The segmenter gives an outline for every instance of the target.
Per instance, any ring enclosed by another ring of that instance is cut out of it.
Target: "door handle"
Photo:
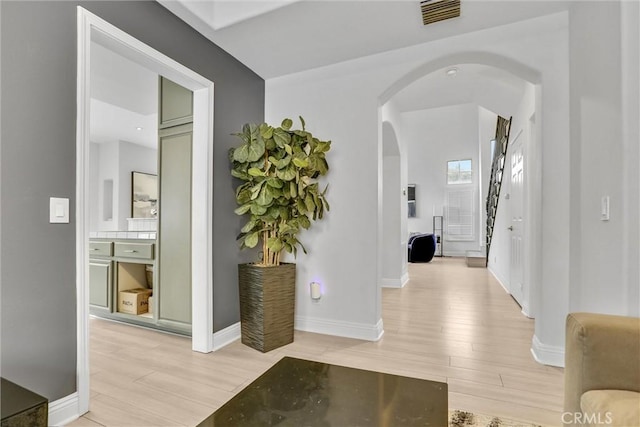
[[[513,226],[509,226],[508,229],[509,231],[513,231]]]

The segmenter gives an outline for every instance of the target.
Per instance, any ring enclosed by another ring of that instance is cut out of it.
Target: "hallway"
[[[369,342],[297,331],[294,343],[266,354],[248,348],[237,341],[215,353],[203,354],[191,352],[189,339],[96,319],[91,319],[91,411],[71,426],[110,426],[141,425],[156,426],[195,425],[283,357],[290,356],[340,365],[446,382],[449,388],[449,408],[466,410],[531,421],[546,425],[559,425],[562,406],[562,369],[540,365],[534,361],[529,350],[533,333],[533,321],[524,317],[516,304],[486,269],[466,267],[462,258],[436,258],[429,264],[409,264],[410,282],[402,289],[383,289],[383,317],[385,334],[379,342]]]

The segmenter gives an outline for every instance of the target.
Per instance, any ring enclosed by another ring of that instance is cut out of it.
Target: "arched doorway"
[[[519,253],[523,263],[521,271],[522,280],[518,281],[518,286],[524,285],[525,289],[518,289],[518,301],[526,315],[535,317],[539,291],[537,287],[541,266],[540,256],[541,238],[533,227],[534,222],[540,220],[541,180],[541,149],[539,123],[533,118],[540,117],[541,97],[540,74],[535,70],[502,56],[484,52],[468,52],[437,58],[411,71],[391,85],[380,97],[382,109],[396,108],[391,116],[402,116],[398,123],[382,123],[382,170],[386,171],[389,160],[384,151],[386,142],[385,125],[394,126],[405,139],[408,161],[404,167],[410,168],[413,160],[425,153],[412,152],[411,146],[420,138],[424,144],[429,138],[424,136],[428,129],[419,132],[407,130],[407,117],[420,115],[416,110],[432,110],[441,107],[440,117],[445,106],[454,115],[461,116],[465,110],[468,116],[476,116],[475,126],[480,129],[477,133],[475,153],[468,156],[473,158],[474,170],[474,244],[481,250],[484,243],[485,205],[488,183],[487,166],[490,172],[490,154],[491,125],[487,126],[487,120],[492,121],[494,130],[497,114],[508,117],[517,114],[517,128],[510,139],[517,139],[525,154],[524,166],[526,179],[517,200],[521,200],[523,224],[520,241],[523,245]],[[502,194],[501,230],[498,234],[501,242],[490,254],[489,265],[501,271],[495,275],[509,293],[515,294],[515,290],[510,289],[512,255],[511,250],[509,192]],[[508,86],[514,82],[519,82],[525,90],[510,104],[504,100],[508,97],[508,89],[502,95],[498,86],[490,89],[477,87],[479,80],[472,87],[473,79],[461,78],[462,73],[474,70],[479,75],[491,78]],[[418,228],[413,229],[411,219],[405,232],[432,232],[430,214],[436,210],[446,214],[446,186],[422,197],[433,197],[434,192],[440,194],[441,200],[431,203]],[[470,98],[462,96],[452,97],[451,101],[440,99],[440,106],[429,99],[446,98],[448,92],[465,92],[477,92]],[[449,255],[464,255],[464,251],[471,249],[454,241],[449,247]],[[442,179],[445,184],[446,157],[441,160],[443,170],[429,176],[429,187],[435,179]],[[457,78],[456,85],[446,89],[436,83],[438,78],[445,82],[445,74],[452,75],[450,82]],[[446,136],[443,130],[439,136],[440,145],[430,152],[445,152]],[[386,224],[394,222],[388,216],[382,215],[383,245],[388,232]],[[419,82],[430,79],[434,81],[429,90]],[[383,173],[382,188],[386,188],[387,174]],[[385,277],[385,263],[381,266],[382,284]],[[455,109],[452,104],[465,105],[465,108]],[[454,160],[456,149],[447,155]],[[401,169],[401,174],[408,175],[407,169]],[[381,252],[390,250],[385,246]],[[510,171],[504,171],[508,178]],[[383,204],[388,200],[383,196]],[[474,104],[470,109],[468,103]]]
[[[382,124],[382,144],[383,148],[382,177],[382,230],[380,250],[381,261],[380,265],[381,273],[381,287],[401,287],[405,285],[408,279],[406,264],[406,209],[404,209],[406,198],[406,192],[403,188],[401,152],[398,139],[392,124],[386,120]]]

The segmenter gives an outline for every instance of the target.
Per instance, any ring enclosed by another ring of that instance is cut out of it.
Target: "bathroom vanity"
[[[89,291],[90,313],[95,316],[187,335],[191,333],[190,318],[177,319],[171,314],[185,305],[190,305],[190,284],[186,278],[182,285],[184,289],[184,297],[175,297],[175,292],[163,301],[163,293],[158,278],[156,232],[109,232],[91,233],[89,245]]]
[[[133,143],[120,138],[92,145],[90,156],[92,164],[90,218],[89,289],[90,311],[91,315],[187,335],[191,334],[192,299],[191,270],[191,218],[192,214],[191,187],[192,175],[191,171],[193,128],[193,92],[165,78],[154,75],[158,86],[158,102],[157,131],[152,141]],[[110,124],[115,129],[120,125]]]

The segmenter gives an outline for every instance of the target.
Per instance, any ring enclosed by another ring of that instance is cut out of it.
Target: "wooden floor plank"
[[[449,407],[534,422],[547,426],[560,425],[564,370],[539,364],[533,360],[530,351],[535,322],[522,315],[519,307],[486,269],[465,267],[464,259],[436,258],[430,264],[409,264],[410,281],[403,289],[382,288],[382,314],[385,332],[381,340],[373,342],[296,331],[294,343],[265,354],[258,352],[236,341],[214,353],[204,354],[191,351],[191,339],[98,319],[90,319],[91,400],[89,413],[70,425],[77,427],[144,425],[148,426],[193,425],[231,398],[285,355],[345,366],[449,383]]]

